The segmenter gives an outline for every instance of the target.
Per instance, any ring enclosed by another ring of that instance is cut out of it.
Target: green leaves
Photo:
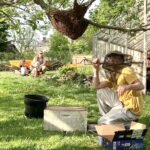
[[[2,50],[6,47],[7,43],[8,39],[7,41],[8,32],[7,31],[9,26],[8,25],[5,21],[1,21],[0,24],[0,51],[4,51]]]
[[[136,0],[101,0],[101,2],[98,8],[92,13],[91,14],[91,18],[96,22],[103,24],[110,24],[116,26],[130,27],[131,28],[135,27],[135,25],[139,24],[139,18],[137,14],[138,14],[140,6],[141,6],[142,1],[139,1],[137,4]]]
[[[33,30],[36,30],[37,29],[37,25],[35,21],[33,20],[28,20],[29,25],[31,26]]]
[[[52,59],[56,59],[60,61],[65,63],[69,61],[70,59],[70,54],[68,44],[69,43],[67,38],[65,37],[61,34],[57,32],[56,32],[51,36],[50,41],[50,49],[47,53],[47,56],[51,57]]]
[[[90,39],[86,37],[85,38],[81,38],[77,40],[76,40],[69,44],[69,47],[72,52],[72,53],[77,54],[89,54],[91,51],[90,43]]]

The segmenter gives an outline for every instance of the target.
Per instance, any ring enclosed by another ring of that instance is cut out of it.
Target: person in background
[[[122,53],[118,51],[112,51],[105,56],[104,64],[101,66],[104,68],[105,72],[105,77],[103,81],[102,81],[100,76],[99,78],[100,64],[100,60],[96,58],[95,57],[92,61],[93,67],[93,85],[97,92],[97,101],[101,117],[98,120],[98,124],[111,124],[120,122],[122,123],[134,121],[138,119],[142,113],[143,107],[143,100],[142,96],[141,91],[144,87],[143,83],[139,80],[133,69],[129,66],[132,64],[127,64],[126,61],[126,57],[127,55]]]
[[[24,76],[28,75],[30,72],[30,68],[25,65],[25,59],[21,59],[23,60],[20,60],[19,65],[20,70],[20,74]]]
[[[44,73],[46,70],[46,61],[44,55],[42,51],[38,52],[38,53],[33,59],[30,67],[31,71],[31,75],[34,77],[40,76],[39,75]]]

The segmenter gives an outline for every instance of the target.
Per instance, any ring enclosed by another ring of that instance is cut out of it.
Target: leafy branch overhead
[[[48,5],[42,0],[34,0],[34,2],[42,7],[46,12],[49,19],[56,30],[66,35],[72,39],[74,39],[74,40],[81,36],[85,31],[87,29],[88,25],[91,25],[101,29],[101,28],[108,29],[118,30],[124,32],[134,32],[150,30],[150,28],[148,28],[146,27],[150,25],[145,25],[134,28],[125,28],[118,26],[113,26],[100,24],[84,18],[84,16],[86,12],[90,6],[95,0],[90,0],[85,3],[80,4],[76,1],[78,0],[74,0],[74,5],[72,9],[62,10],[55,9],[51,9],[52,7]]]
[[[1,0],[0,2],[0,6],[9,5],[16,4],[17,2],[17,0]]]
[[[124,26],[119,24],[115,24],[108,22],[103,23],[103,18],[99,17],[100,19],[96,20],[92,18],[90,20],[85,18],[84,17],[84,16],[88,9],[95,0],[74,0],[73,7],[69,6],[69,8],[64,10],[64,6],[68,6],[68,5],[70,1],[68,0],[59,0],[59,2],[56,0],[33,0],[33,2],[41,7],[45,12],[51,22],[51,23],[56,30],[62,33],[70,38],[74,40],[79,38],[79,37],[83,35],[89,25],[91,25],[98,28],[99,29],[110,29],[117,30],[123,32],[131,32],[135,33],[139,31],[145,31],[150,30],[149,25],[150,24],[144,25],[139,23],[139,24],[134,25],[127,27],[129,26]],[[100,0],[102,5],[104,1],[104,7],[106,2],[110,5],[112,5],[111,8],[115,8],[117,3],[120,5],[118,14],[121,13],[124,15],[125,12],[128,16],[128,20],[130,18],[128,10],[129,9],[125,9],[124,4],[126,2],[122,1],[116,2],[114,0],[110,2],[109,0]],[[10,7],[15,6],[19,4],[24,4],[33,3],[29,0],[1,0],[0,3],[0,8],[3,6]],[[102,10],[100,6],[99,8],[105,13],[103,14],[108,14],[110,17],[112,13],[113,14],[115,15],[111,17],[115,19],[116,11],[116,10],[110,13],[109,10]],[[129,2],[130,6],[134,0],[130,0],[127,4],[127,6]],[[133,12],[133,13],[135,17],[136,12]],[[121,15],[121,19],[125,19]],[[124,8],[125,10],[124,12],[122,11]],[[97,15],[96,12],[95,10],[95,15]],[[131,21],[129,20],[129,22],[133,22]],[[126,23],[127,22],[123,23],[126,24]],[[109,21],[109,17],[108,18]]]

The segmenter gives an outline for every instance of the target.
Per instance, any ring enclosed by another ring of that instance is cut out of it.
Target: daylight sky
[[[89,8],[86,14],[85,13],[85,18],[88,18],[89,14],[89,11],[95,8],[100,2],[100,0],[95,0],[95,2],[93,2],[91,6]]]

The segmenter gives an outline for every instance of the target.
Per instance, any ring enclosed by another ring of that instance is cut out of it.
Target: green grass
[[[98,144],[97,134],[89,132],[84,133],[78,132],[71,132],[69,133],[61,132],[43,131],[43,119],[29,119],[24,116],[24,94],[39,94],[44,95],[49,97],[48,105],[62,105],[83,106],[88,109],[88,122],[95,122],[98,117],[98,110],[96,102],[96,98],[94,90],[90,87],[88,88],[84,88],[79,85],[75,83],[70,82],[62,83],[51,80],[51,79],[47,80],[47,77],[54,72],[48,72],[43,76],[38,78],[26,77],[20,76],[10,72],[0,72],[0,150],[97,150],[102,149]],[[150,125],[150,110],[149,112],[150,104],[149,102],[150,96],[146,95],[145,98],[145,107],[143,115],[140,120],[140,122],[145,123],[149,129]],[[146,147],[144,148],[146,149],[150,148],[150,133],[148,130],[146,137],[144,141]]]

